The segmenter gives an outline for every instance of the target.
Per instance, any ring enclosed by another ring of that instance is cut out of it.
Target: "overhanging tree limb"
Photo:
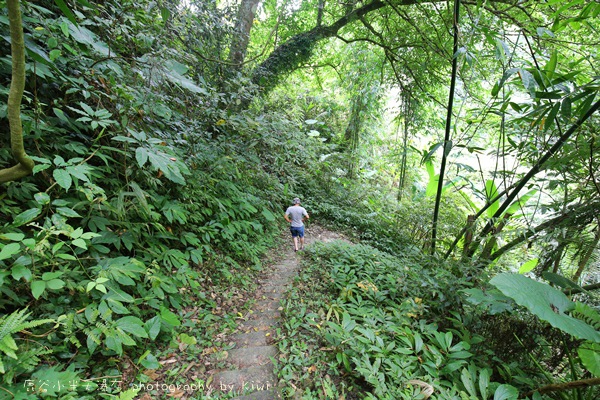
[[[533,228],[528,229],[528,230],[500,248],[488,257],[489,262],[490,261],[496,260],[504,254],[520,244],[534,237],[544,231],[552,231],[567,226],[573,226],[585,223],[596,216],[597,211],[600,207],[600,203],[596,202],[594,203],[575,206],[567,210],[567,212],[544,222]]]
[[[562,391],[588,387],[593,386],[600,385],[600,378],[592,378],[588,379],[575,381],[557,384],[551,384],[523,394],[519,395],[519,399],[524,398],[530,397],[536,393],[543,394],[558,391]]]
[[[445,0],[373,0],[357,8],[352,10],[330,25],[319,25],[312,29],[293,36],[276,48],[262,63],[257,66],[252,75],[252,81],[259,86],[266,92],[270,91],[279,82],[283,75],[295,70],[302,63],[309,59],[316,44],[321,40],[334,37],[344,27],[356,21],[370,13],[388,6],[407,6],[424,3],[440,3]],[[492,2],[512,6],[519,4],[519,9],[527,14],[527,12],[523,6],[521,0],[496,0]],[[479,5],[477,1],[469,0],[463,0],[462,4]],[[500,11],[486,8],[491,12],[496,13]],[[523,4],[534,4],[534,1],[527,1]]]
[[[267,92],[277,84],[282,75],[295,69],[312,55],[312,51],[315,45],[322,39],[334,37],[341,28],[359,19],[363,16],[375,10],[385,7],[387,3],[380,0],[375,0],[345,15],[329,26],[318,26],[308,31],[295,35],[275,49],[266,60],[261,63],[255,70],[252,77],[253,82],[261,86]],[[417,0],[408,0],[407,3],[413,3]]]
[[[24,149],[23,140],[23,132],[20,112],[20,108],[24,90],[25,82],[25,52],[23,31],[19,0],[7,0],[7,6],[8,10],[11,42],[12,66],[12,75],[10,89],[8,99],[8,118],[9,122],[12,154],[17,162],[15,166],[0,170],[0,183],[12,181],[19,179],[32,173],[34,165],[33,160],[28,157]]]

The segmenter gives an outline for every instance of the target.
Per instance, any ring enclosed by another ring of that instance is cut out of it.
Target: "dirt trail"
[[[271,267],[271,271],[260,280],[256,295],[257,301],[249,312],[244,316],[244,320],[238,328],[238,332],[231,335],[225,339],[226,343],[231,343],[235,344],[233,348],[227,352],[227,368],[213,373],[211,386],[224,394],[240,395],[234,399],[243,400],[268,400],[281,398],[277,389],[277,378],[273,371],[274,367],[271,358],[276,358],[278,354],[277,348],[273,343],[277,326],[280,318],[280,300],[298,272],[301,252],[295,253],[290,238],[289,243],[279,255],[279,261]],[[317,241],[326,242],[345,239],[342,235],[329,231],[318,226],[313,225],[306,228],[306,245],[309,246]]]

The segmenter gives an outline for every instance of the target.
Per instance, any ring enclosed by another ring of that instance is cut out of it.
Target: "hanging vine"
[[[8,101],[8,118],[9,122],[12,154],[17,162],[15,166],[0,170],[0,183],[12,181],[19,179],[32,173],[34,165],[33,160],[28,157],[24,149],[23,140],[23,131],[20,113],[20,108],[24,90],[25,82],[25,58],[24,39],[19,0],[7,0],[7,5],[9,17],[12,61],[12,76]]]

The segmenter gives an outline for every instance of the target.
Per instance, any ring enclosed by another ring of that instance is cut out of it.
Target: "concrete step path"
[[[282,255],[282,260],[272,267],[272,271],[260,282],[257,300],[251,310],[244,316],[244,320],[238,327],[238,332],[226,338],[226,343],[234,343],[234,348],[227,352],[227,369],[215,372],[212,376],[212,387],[224,393],[240,395],[234,399],[243,400],[269,400],[282,398],[277,389],[277,377],[273,371],[273,365],[272,358],[276,358],[278,353],[277,347],[273,343],[281,311],[280,302],[288,286],[297,274],[299,266],[299,257],[289,245],[287,250]]]
[[[282,398],[278,390],[278,381],[274,371],[273,359],[277,357],[278,351],[274,343],[276,330],[281,310],[280,301],[299,270],[300,252],[294,252],[290,240],[289,244],[281,254],[281,259],[260,282],[256,302],[250,311],[244,316],[244,320],[238,327],[238,332],[226,338],[225,342],[234,344],[233,348],[227,351],[227,368],[213,373],[211,385],[215,390],[230,395],[239,396],[234,398],[238,400],[273,400]],[[319,241],[343,240],[343,236],[316,227],[306,229],[306,245]]]

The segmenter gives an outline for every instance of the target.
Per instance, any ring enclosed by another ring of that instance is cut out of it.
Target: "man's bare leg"
[[[298,251],[298,237],[293,237],[294,247],[295,251]]]

